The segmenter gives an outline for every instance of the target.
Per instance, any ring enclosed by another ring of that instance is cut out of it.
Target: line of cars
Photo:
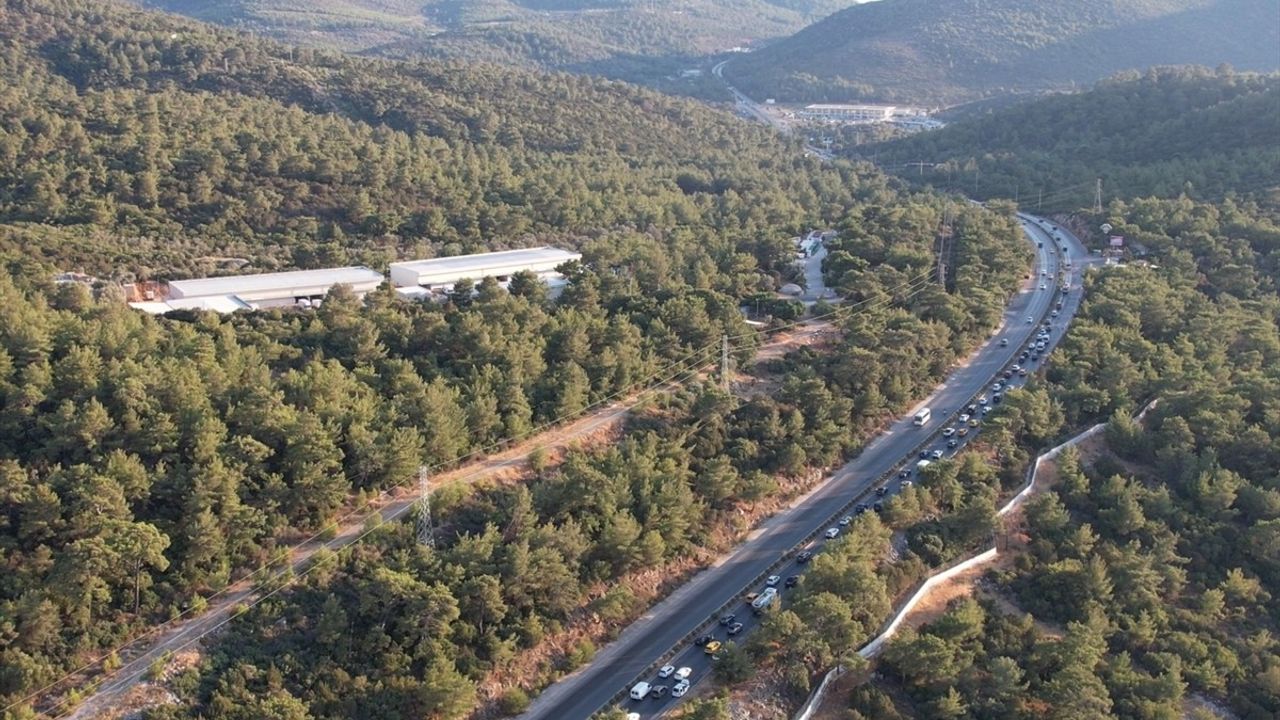
[[[672,698],[683,697],[695,681],[693,667],[667,664],[660,668],[654,681],[638,681],[630,690],[629,695],[632,700],[640,701],[649,698],[660,700],[665,699],[669,693]],[[785,588],[795,587],[799,581],[799,575],[791,575],[784,580],[778,574],[767,577],[763,590],[747,594],[747,599],[754,614],[761,615],[781,601],[780,583]],[[694,644],[714,661],[720,659],[720,653],[725,643],[716,637],[713,630],[696,638]],[[732,637],[742,633],[746,626],[738,617],[736,613],[728,612],[716,619],[718,627],[724,629],[727,637]],[[797,562],[803,563],[812,557],[812,552],[801,553],[804,558],[797,557]],[[662,680],[672,680],[673,685],[658,684]]]
[[[786,573],[768,576],[763,591],[748,594],[747,599],[758,614],[762,611],[759,601],[766,609],[779,599],[775,589],[780,585],[788,589],[800,583],[802,568],[826,542],[837,539],[858,513],[883,510],[882,500],[901,489],[912,486],[912,472],[959,451],[959,446],[979,430],[982,417],[1002,401],[1002,394],[1030,375],[1026,365],[1039,359],[1038,352],[1047,352],[1048,321],[1016,361],[995,378],[990,390],[957,413],[955,426],[945,428],[938,441],[922,452],[920,461],[900,467],[896,478],[873,490],[878,500],[857,503],[852,513],[842,517],[824,531],[817,541],[802,549],[793,559],[793,574],[783,577]],[[745,626],[733,612],[721,616],[713,629],[695,640],[696,648],[690,648],[679,658],[689,665],[678,668],[669,664],[660,669],[656,680],[638,682],[631,690],[632,699],[682,697],[709,666],[699,657],[706,657],[713,663],[718,657],[724,642],[715,637],[715,632],[722,628],[727,638],[751,631],[754,624],[748,616]],[[929,408],[923,408],[913,420],[917,426],[927,425],[930,419]],[[657,715],[663,714],[669,706],[665,702],[654,705]],[[660,682],[674,677],[676,685],[669,690]],[[1006,336],[998,342],[1000,347],[1009,347],[1011,340]],[[1060,298],[1055,312],[1063,309]],[[1034,317],[1028,316],[1029,323],[1034,323]]]

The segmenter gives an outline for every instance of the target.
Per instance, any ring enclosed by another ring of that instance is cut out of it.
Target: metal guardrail
[[[820,527],[803,538],[781,555],[779,559],[745,585],[742,590],[716,609],[704,622],[678,640],[640,673],[636,677],[648,676],[673,658],[684,647],[716,624],[717,618],[735,606],[746,601],[747,594],[771,575],[791,562],[794,556],[815,540],[825,531]],[[829,517],[829,522],[834,521],[847,514],[860,502],[870,497],[874,490],[893,478],[902,466],[895,464],[891,469],[877,476],[867,489],[857,494]],[[947,417],[947,422],[943,423],[912,448],[907,464],[918,455],[920,450],[932,444],[942,435],[942,431],[970,404],[976,404],[978,399],[987,392],[985,385]],[[607,701],[592,717],[596,716],[619,702],[629,698],[629,687],[624,687]],[[1039,327],[1050,314],[1054,306],[1051,302],[1040,315],[1033,327]],[[1050,234],[1050,244],[1061,262],[1063,254]],[[997,374],[1009,369],[1015,362],[1011,360],[1000,367]]]

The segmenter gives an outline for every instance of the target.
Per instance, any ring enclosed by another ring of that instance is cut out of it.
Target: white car
[[[658,678],[667,678],[671,676],[676,670],[675,666],[671,665],[664,665],[658,672]]]
[[[780,576],[776,575],[772,575],[767,578],[765,582],[766,586],[771,587],[776,586],[781,580]]]
[[[1032,316],[1027,316],[1025,320],[1026,324],[1033,324],[1034,320]]]
[[[831,527],[826,530],[824,534],[827,539],[835,539],[839,534],[841,530],[837,527]]]
[[[679,681],[684,681],[692,675],[692,668],[687,666],[680,668],[675,672],[674,677]]]
[[[677,698],[682,697],[687,693],[690,688],[691,683],[687,680],[681,680],[672,688],[671,695]]]
[[[637,712],[631,712],[627,714],[627,720],[640,720],[641,714]]]
[[[1046,290],[1047,288],[1046,284],[1042,283],[1039,287],[1040,290]]]
[[[958,417],[959,422],[964,423],[970,419],[970,415],[967,413],[962,413]]]

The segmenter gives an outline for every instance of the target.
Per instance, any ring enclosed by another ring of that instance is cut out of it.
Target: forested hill
[[[184,612],[199,613],[207,598],[256,569],[278,566],[294,543],[428,466],[439,469],[502,447],[655,383],[696,373],[729,335],[745,368],[756,342],[738,307],[795,276],[793,235],[812,225],[843,229],[833,284],[860,307],[829,373],[820,376],[816,352],[790,366],[774,391],[739,402],[716,388],[691,387],[658,404],[615,446],[571,452],[564,471],[543,473],[544,454],[528,483],[448,487],[432,501],[443,531],[439,552],[413,550],[408,523],[387,523],[364,543],[317,562],[299,589],[273,594],[171,688],[182,702],[149,718],[463,718],[481,705],[518,710],[522,697],[591,654],[581,621],[626,625],[656,593],[653,573],[730,546],[746,508],[780,499],[858,446],[884,418],[901,412],[992,330],[1030,260],[1012,215],[911,192],[865,166],[817,163],[774,133],[704,107],[605,80],[421,61],[401,64],[289,47],[119,5],[73,0],[10,0],[0,4],[0,514],[0,713],[26,718],[40,689],[85,663],[115,666],[121,643]],[[447,303],[407,303],[385,288],[362,299],[338,288],[316,310],[148,315],[127,308],[112,282],[53,284],[52,269],[86,270],[106,280],[361,263],[544,243],[579,247],[585,255],[554,302],[535,279],[457,287]],[[937,230],[946,216],[955,233],[948,285],[931,283]]]
[[[1214,200],[1231,193],[1248,195],[1280,186],[1280,74],[1257,75],[1193,68],[1161,68],[1141,74],[1130,73],[1102,82],[1088,92],[1048,97],[958,121],[941,130],[857,149],[911,179],[964,191],[974,197],[1019,197],[1025,207],[1069,210],[1093,204],[1095,178],[1102,177],[1105,197],[1176,196],[1184,191],[1193,197]],[[916,161],[936,164],[932,167],[905,166]]]
[[[652,80],[688,66],[692,58],[765,38],[782,37],[859,0],[465,0],[421,0],[413,3],[402,0],[260,0],[209,3],[190,0],[142,0],[142,4],[308,46],[324,46],[373,55],[479,60],[589,72],[631,80]]]
[[[1280,63],[1276,48],[1280,45],[1280,3],[1276,0],[1063,0],[1056,2],[1027,2],[1023,0],[884,0],[840,11],[785,40],[730,63],[724,73],[749,94],[788,100],[847,101],[857,99],[947,104],[1012,92],[1040,90],[1093,82],[1121,70],[1167,64],[1233,65],[1240,69],[1275,70]]]
[[[362,59],[331,51],[298,50],[127,6],[65,0],[17,0],[0,5],[0,118],[0,248],[27,262],[38,258],[97,273],[134,272],[148,276],[211,272],[212,257],[248,257],[255,268],[364,262],[375,266],[397,256],[416,256],[546,242],[580,245],[586,237],[621,228],[662,231],[686,227],[691,242],[710,248],[745,237],[768,246],[758,257],[785,257],[786,235],[802,223],[817,221],[825,200],[870,190],[880,180],[852,178],[849,170],[820,173],[768,132],[692,103],[598,79],[427,61],[407,63]]]

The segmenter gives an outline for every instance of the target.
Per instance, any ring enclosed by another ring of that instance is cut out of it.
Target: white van
[[[642,681],[632,687],[630,691],[630,697],[634,700],[643,700],[650,693],[651,686],[648,682]]]
[[[929,422],[931,415],[931,408],[925,407],[915,414],[913,421],[914,426],[922,426]]]

